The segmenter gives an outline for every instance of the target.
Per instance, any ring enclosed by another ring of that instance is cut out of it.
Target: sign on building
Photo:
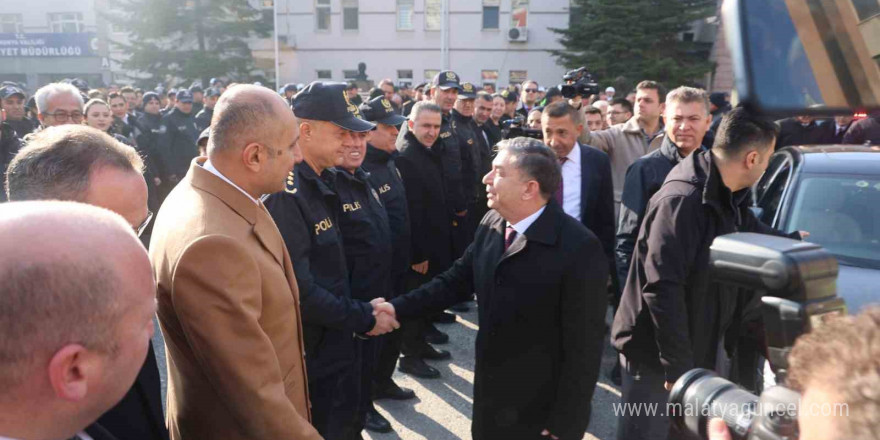
[[[32,57],[87,57],[96,56],[96,38],[94,33],[0,33],[0,57],[5,58]]]

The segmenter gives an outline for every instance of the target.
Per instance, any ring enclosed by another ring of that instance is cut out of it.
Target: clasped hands
[[[370,303],[373,308],[373,315],[375,318],[376,322],[372,330],[366,334],[369,336],[377,336],[385,334],[399,328],[400,325],[396,319],[396,313],[393,305],[385,301],[382,297],[373,299]]]

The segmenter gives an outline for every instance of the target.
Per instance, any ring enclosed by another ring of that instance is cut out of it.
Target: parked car
[[[803,230],[811,234],[807,241],[821,245],[836,257],[839,263],[838,295],[845,299],[850,314],[854,314],[869,304],[880,303],[880,147],[841,145],[822,145],[783,148],[772,156],[767,171],[753,189],[755,212],[762,221],[784,231]]]

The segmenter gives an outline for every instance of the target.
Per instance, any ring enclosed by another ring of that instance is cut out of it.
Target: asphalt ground
[[[419,439],[442,440],[471,439],[471,419],[473,400],[473,388],[475,340],[478,329],[476,303],[470,302],[470,311],[458,314],[457,322],[452,324],[437,324],[438,328],[449,335],[450,342],[436,347],[450,351],[453,357],[448,361],[427,361],[442,373],[439,379],[420,379],[395,371],[394,378],[397,385],[415,390],[416,399],[405,401],[382,400],[376,401],[376,408],[392,423],[394,433],[382,434],[364,432],[364,438],[374,440],[415,440]],[[620,392],[618,387],[611,383],[608,375],[615,362],[615,351],[609,346],[607,335],[600,376],[594,394],[592,404],[592,419],[583,439],[614,439],[617,421],[612,405],[619,402]],[[153,340],[162,383],[163,404],[165,399],[167,385],[164,344],[158,325]],[[606,321],[610,324],[610,313]]]

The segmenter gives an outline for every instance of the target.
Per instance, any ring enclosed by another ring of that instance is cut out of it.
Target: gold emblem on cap
[[[471,92],[473,91],[473,87],[472,84],[468,83],[466,83],[462,86],[465,92]]]
[[[449,72],[446,73],[446,78],[449,80],[456,80],[456,76],[454,72],[449,71]]]
[[[382,105],[387,109],[391,109],[392,107],[391,103],[386,99],[382,99],[381,102]]]

